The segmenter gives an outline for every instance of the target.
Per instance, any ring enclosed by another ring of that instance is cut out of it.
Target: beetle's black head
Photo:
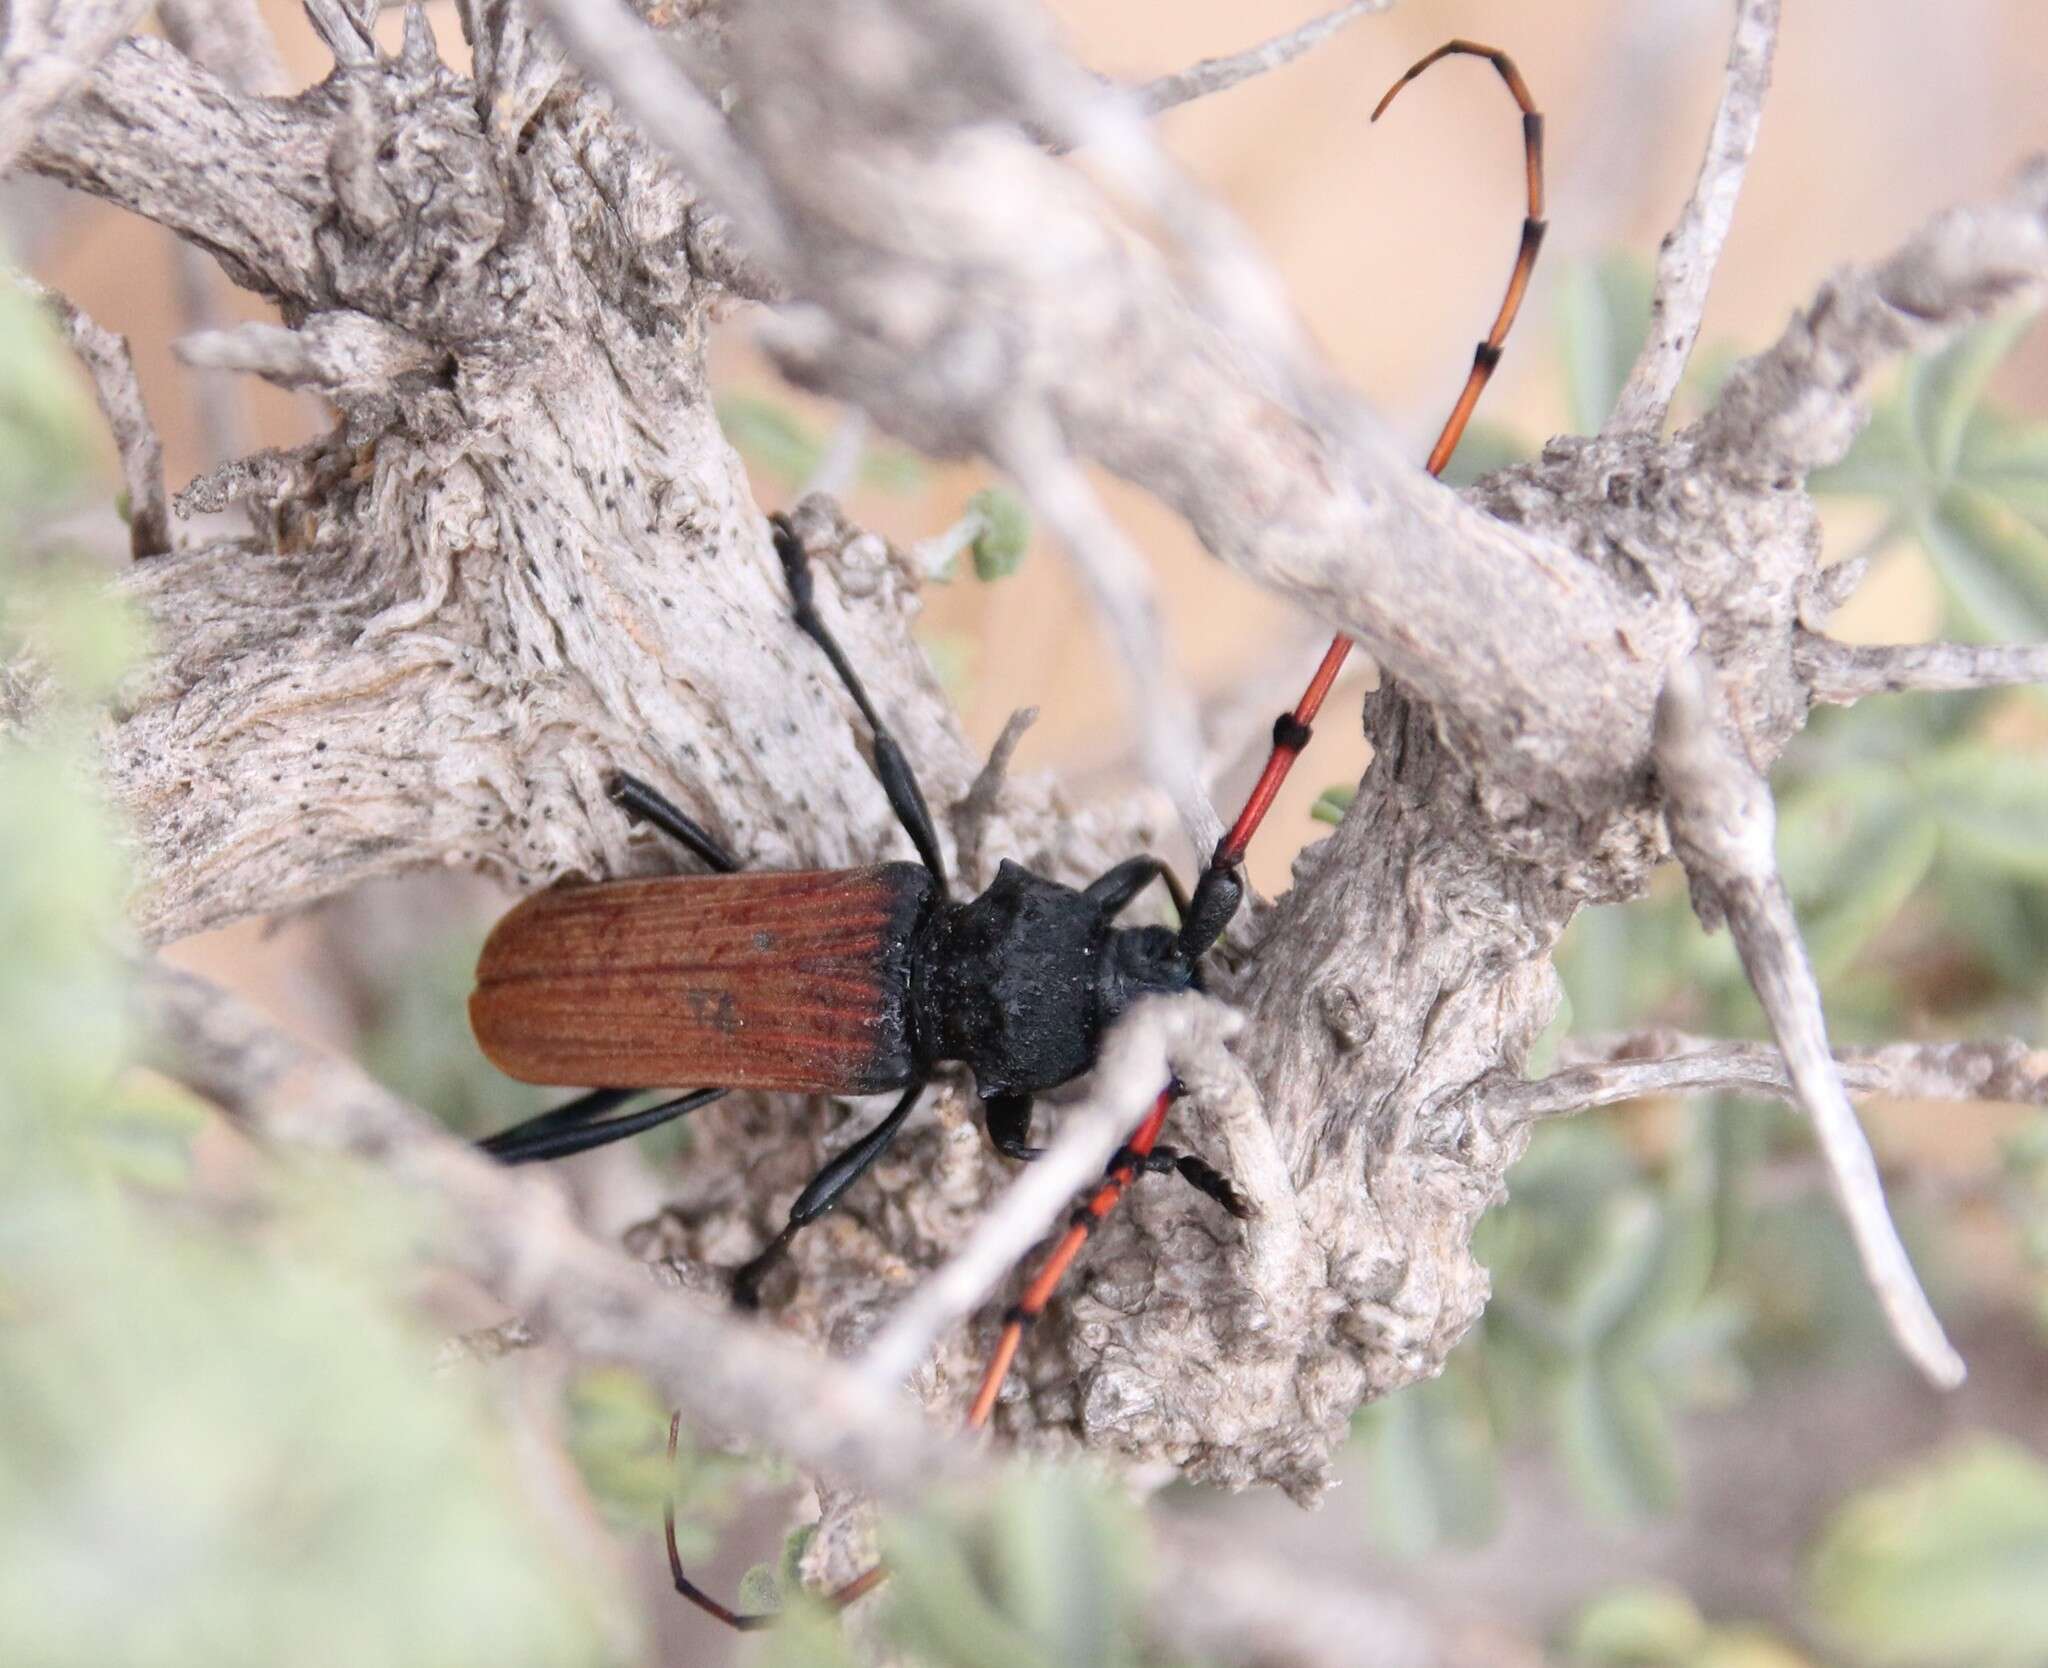
[[[1159,925],[1111,931],[1102,961],[1098,982],[1102,1022],[1109,1023],[1140,996],[1172,993],[1199,987],[1195,966],[1182,949],[1175,931]]]

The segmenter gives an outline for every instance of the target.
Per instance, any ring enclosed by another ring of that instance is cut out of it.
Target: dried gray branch
[[[1768,786],[1726,731],[1730,721],[1710,664],[1698,655],[1674,666],[1658,709],[1655,754],[1674,849],[1686,868],[1701,921],[1711,929],[1725,920],[1782,1053],[1799,1103],[1811,1117],[1837,1198],[1878,1301],[1899,1344],[1933,1383],[1946,1388],[1961,1382],[1965,1371],[1926,1298],[1888,1212],[1875,1162],[1851,1107],[1827,1040],[1820,994],[1774,859],[1775,819]]]
[[[100,326],[69,299],[32,279],[19,281],[49,309],[91,378],[98,401],[114,440],[124,483],[132,556],[138,560],[170,552],[172,541],[161,444],[145,407],[127,339]]]
[[[1842,457],[1864,420],[1863,392],[1871,374],[1900,355],[1931,350],[1958,329],[2039,297],[2048,285],[2048,158],[2029,159],[2004,195],[1986,203],[1947,210],[1876,267],[1846,269],[1833,276],[1769,351],[1746,362],[1726,381],[1714,408],[1695,430],[1701,463],[1728,475],[1759,480],[1803,476]]]
[[[985,855],[985,837],[991,821],[999,814],[1003,790],[1016,749],[1040,714],[1036,706],[1013,710],[989,753],[988,758],[953,811],[959,871],[964,884],[982,888],[993,876]]]
[[[1389,11],[1397,0],[1352,0],[1346,4],[1255,46],[1227,56],[1204,59],[1183,70],[1159,76],[1131,90],[1137,108],[1149,117],[1224,91],[1293,62],[1360,18]]]
[[[1225,830],[1206,792],[1193,695],[1170,661],[1155,587],[1143,558],[1124,536],[1060,441],[1057,428],[1047,413],[1025,407],[998,421],[990,440],[992,457],[1012,475],[1047,527],[1058,537],[1079,575],[1120,666],[1140,732],[1140,762],[1145,777],[1173,804],[1197,861],[1213,849]]]
[[[1087,1100],[1063,1109],[1058,1134],[981,1219],[950,1259],[924,1280],[865,1349],[857,1368],[878,1389],[899,1385],[926,1356],[938,1338],[981,1306],[1082,1188],[1099,1179],[1107,1161],[1143,1117],[1165,1083],[1179,1072],[1201,1079],[1235,1067],[1223,1049],[1243,1024],[1238,1015],[1199,996],[1146,1001],[1119,1028],[1092,1070]]]
[[[158,0],[157,11],[166,36],[180,51],[239,91],[279,97],[287,90],[286,72],[273,35],[255,0]]]
[[[2048,645],[1940,643],[1893,645],[1846,644],[1815,633],[1801,633],[1794,644],[1795,667],[1817,702],[1847,705],[1873,695],[1914,691],[1953,691],[2048,683]]]
[[[1654,1095],[1733,1092],[1799,1099],[1780,1052],[1769,1045],[1716,1040],[1662,1029],[1622,1036],[1570,1039],[1561,1047],[1559,1068],[1539,1079],[1491,1084],[1481,1090],[1492,1116],[1542,1118]],[[2048,1051],[2013,1038],[1956,1042],[1905,1042],[1835,1050],[1835,1062],[1846,1090],[1860,1097],[2048,1104]]]
[[[1695,344],[1718,260],[1734,217],[1744,175],[1755,146],[1770,80],[1779,24],[1780,0],[1739,0],[1723,89],[1692,196],[1660,247],[1647,336],[1604,427],[1608,435],[1657,430],[1664,421]]]
[[[33,137],[40,121],[60,104],[148,11],[148,0],[13,0],[2,20],[5,32],[0,34],[0,174],[8,171]]]

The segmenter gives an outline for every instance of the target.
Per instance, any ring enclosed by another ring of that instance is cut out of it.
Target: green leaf
[[[1012,574],[1020,567],[1030,544],[1032,527],[1028,509],[1017,495],[1002,488],[988,488],[975,493],[968,503],[968,513],[980,516],[983,524],[972,545],[972,561],[977,578],[990,583]]]
[[[2035,526],[2048,531],[2048,423],[2021,421],[1982,407],[1967,431],[1954,475],[1959,484],[1976,489],[2030,520]]]
[[[862,484],[880,491],[899,495],[914,492],[922,486],[925,475],[924,464],[916,455],[899,447],[872,446],[863,453],[859,473]]]
[[[730,394],[716,401],[717,418],[729,442],[749,460],[794,489],[812,475],[823,454],[823,444],[802,421],[782,405],[755,395]]]
[[[1906,399],[1917,444],[1931,480],[1945,485],[1953,476],[1971,420],[1977,410],[1990,376],[2034,322],[2034,314],[2024,312],[2009,315],[1963,333],[1941,353],[1915,362],[1907,372]]]
[[[1835,464],[1812,474],[1809,483],[1814,493],[1880,499],[1913,514],[1936,496],[1903,399],[1893,399],[1878,405],[1846,455]]]
[[[1849,1501],[1827,1526],[1813,1555],[1805,1582],[1810,1605],[1827,1629],[1862,1660],[1877,1665],[1968,1665],[1972,1668],[2035,1668],[2048,1658],[2048,1465],[2005,1438],[1979,1436]]]
[[[2048,536],[1987,495],[1961,487],[1952,487],[1919,525],[1919,532],[1949,601],[1955,630],[1966,636],[1989,641],[2038,641],[2048,636]]]
[[[1344,814],[1355,800],[1357,787],[1350,784],[1336,784],[1323,789],[1311,807],[1310,814],[1314,820],[1333,826],[1341,822]]]
[[[1619,252],[1568,268],[1559,285],[1561,341],[1565,360],[1569,416],[1576,433],[1595,434],[1608,416],[1647,335],[1650,313],[1651,277],[1649,266],[1633,254]]]
[[[57,504],[76,491],[84,478],[97,416],[76,360],[43,306],[12,282],[0,278],[0,516]]]
[[[1836,772],[1791,797],[1779,818],[1778,858],[1818,975],[1824,983],[1845,973],[1874,936],[1892,921],[1927,874],[1939,846],[1939,826],[1925,811],[1911,781],[1884,767],[1856,767]]]
[[[1696,1605],[1682,1589],[1666,1583],[1650,1582],[1611,1589],[1587,1602],[1572,1621],[1565,1635],[1565,1650],[1574,1661],[1595,1668],[1655,1668],[1689,1663],[1706,1641],[1708,1628]]]
[[[1960,746],[1948,749],[1920,769],[1928,803],[1938,817],[1947,853],[1956,862],[1976,871],[2038,882],[2048,881],[2048,759],[1986,747]]]
[[[891,1523],[886,1536],[897,1604],[893,1622],[901,1640],[934,1668],[1123,1668],[1134,1662],[1137,1576],[1144,1540],[1142,1524],[1126,1503],[1069,1476],[1031,1472],[1008,1480],[989,1500]]]
[[[1368,1457],[1369,1494],[1375,1541],[1399,1557],[1417,1558],[1445,1544],[1477,1545],[1489,1536],[1497,1523],[1499,1507],[1498,1449],[1485,1397],[1470,1371],[1455,1360],[1438,1379],[1405,1386],[1369,1408],[1360,1421],[1361,1443]]]
[[[1611,1519],[1630,1519],[1668,1511],[1678,1499],[1680,1480],[1675,1438],[1667,1408],[1651,1373],[1640,1364],[1624,1359],[1603,1357],[1586,1361],[1578,1371],[1565,1375],[1554,1388],[1553,1414],[1561,1456],[1582,1498],[1593,1511]]]

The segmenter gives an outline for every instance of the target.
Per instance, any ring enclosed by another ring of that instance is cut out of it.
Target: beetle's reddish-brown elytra
[[[752,1090],[859,1095],[901,1088],[912,1075],[906,1008],[910,936],[933,889],[929,875],[917,865],[896,863],[851,870],[671,877],[559,889],[529,897],[498,923],[482,951],[469,1013],[477,1041],[495,1066],[514,1078],[537,1084],[651,1088],[700,1082]]]

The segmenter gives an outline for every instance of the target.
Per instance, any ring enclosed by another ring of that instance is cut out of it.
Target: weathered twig
[[[41,119],[61,104],[148,10],[148,0],[15,0],[4,17],[5,33],[0,38],[0,174],[5,172],[29,143]]]
[[[1843,643],[1819,634],[1803,632],[1794,640],[1795,667],[1817,702],[1848,705],[1872,695],[1913,691],[1953,691],[2048,683],[2048,645],[1940,643],[1896,645],[1860,645]]]
[[[1740,365],[1725,384],[1714,408],[1693,430],[1701,464],[1736,479],[1798,478],[1843,456],[1864,419],[1863,391],[1871,374],[1900,355],[1932,349],[1957,329],[2040,295],[2048,282],[2048,157],[2029,160],[2002,197],[1942,213],[1880,264],[1837,272],[1770,350]]]
[[[1766,1044],[1713,1040],[1664,1029],[1612,1038],[1568,1039],[1561,1049],[1559,1068],[1540,1079],[1491,1083],[1478,1092],[1490,1116],[1515,1119],[1547,1117],[1654,1095],[1733,1092],[1799,1099],[1781,1051]],[[1837,1049],[1834,1058],[1845,1089],[1860,1097],[2048,1104],[2048,1051],[2014,1039],[1932,1043],[1901,1043]]]
[[[23,279],[25,286],[49,308],[90,377],[116,446],[126,494],[131,553],[137,560],[164,554],[172,548],[169,508],[166,494],[161,443],[147,413],[127,339],[99,325],[67,298],[37,282]]]
[[[185,54],[240,91],[275,96],[286,91],[286,74],[274,37],[255,0],[158,0],[157,9],[166,37]]]
[[[1026,409],[1003,421],[992,438],[993,457],[1014,477],[1048,528],[1060,539],[1081,579],[1120,665],[1141,736],[1140,757],[1145,776],[1174,805],[1198,862],[1214,847],[1224,828],[1206,792],[1193,696],[1170,662],[1154,586],[1143,559],[1109,516],[1078,466],[1065,452],[1056,427],[1045,413]]]
[[[1389,11],[1397,0],[1354,0],[1278,36],[1236,53],[1200,61],[1183,70],[1159,76],[1132,90],[1132,99],[1145,115],[1156,115],[1186,103],[1215,95],[1295,61],[1359,18]]]
[[[1604,427],[1607,434],[1654,431],[1664,420],[1694,346],[1720,254],[1732,222],[1744,175],[1756,142],[1768,90],[1779,22],[1780,0],[1739,0],[1723,90],[1692,196],[1660,248],[1647,337]]]
[[[990,877],[985,852],[987,830],[998,810],[1004,785],[1016,750],[1040,714],[1036,706],[1014,710],[990,750],[988,758],[953,811],[952,821],[955,829],[959,871],[966,884],[985,887]]]
[[[1965,1372],[1925,1297],[1889,1214],[1874,1159],[1852,1109],[1827,1041],[1821,998],[1773,853],[1775,818],[1768,787],[1727,732],[1729,720],[1710,665],[1697,655],[1673,667],[1658,709],[1655,756],[1672,842],[1691,880],[1696,910],[1709,928],[1726,921],[1779,1046],[1799,1102],[1811,1118],[1839,1203],[1880,1306],[1902,1348],[1935,1384],[1951,1387]]]
[[[1100,1177],[1106,1161],[1142,1118],[1160,1088],[1183,1064],[1194,1070],[1201,1054],[1220,1050],[1243,1025],[1238,1015],[1203,998],[1190,996],[1146,1002],[1117,1031],[1092,1070],[1087,1100],[1064,1110],[1058,1134],[983,1217],[951,1258],[920,1285],[869,1345],[858,1366],[868,1381],[883,1389],[900,1383],[919,1363],[942,1333],[971,1314],[1002,1282],[1081,1188]]]

